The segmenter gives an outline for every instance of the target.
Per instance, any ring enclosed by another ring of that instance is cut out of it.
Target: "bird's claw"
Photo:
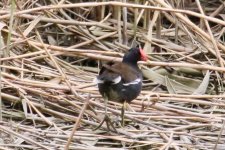
[[[108,115],[105,115],[103,120],[101,122],[94,130],[94,131],[100,128],[101,126],[102,128],[103,123],[106,122],[106,124],[108,131],[118,132],[117,131],[115,127],[114,127],[113,123]],[[110,127],[111,125],[112,129]]]

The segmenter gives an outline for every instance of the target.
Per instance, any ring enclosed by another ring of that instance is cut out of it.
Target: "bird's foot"
[[[94,130],[94,131],[100,128],[100,126],[101,128],[105,121],[106,123],[108,132],[109,131],[117,132],[116,128],[114,127],[113,123],[108,115],[106,114],[104,117],[104,118],[101,122]],[[111,125],[111,129],[110,127]]]

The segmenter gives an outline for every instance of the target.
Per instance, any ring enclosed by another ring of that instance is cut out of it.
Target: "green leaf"
[[[168,77],[169,76],[165,76],[165,81],[167,89],[170,94],[176,94],[176,92],[173,85]]]
[[[193,95],[200,95],[205,94],[208,87],[210,76],[211,73],[208,71],[207,71],[205,76],[202,81],[202,82],[199,86],[193,93]]]
[[[28,108],[26,100],[22,99],[22,104],[25,116],[27,119],[27,106]]]
[[[145,68],[146,69],[142,69],[142,70],[144,77],[145,77],[156,83],[166,86],[169,92],[180,94],[192,94],[194,92],[201,82],[201,81],[194,79],[189,78],[176,75],[168,75],[166,80],[165,75],[162,75],[151,69]]]

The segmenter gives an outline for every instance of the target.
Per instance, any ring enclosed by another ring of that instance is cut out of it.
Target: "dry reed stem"
[[[160,62],[148,61],[147,63],[143,62],[142,64],[144,64],[152,66],[160,66],[177,67],[185,67],[197,69],[204,70],[212,70],[221,72],[225,72],[225,68],[215,66],[207,65],[192,64],[186,63],[176,63]],[[120,58],[116,58],[107,56],[98,55],[85,52],[79,49],[79,50],[68,48],[64,48],[56,46],[45,44],[41,45],[43,44],[37,42],[29,41],[30,43],[35,45],[37,46],[44,47],[48,47],[48,49],[52,49],[58,51],[62,51],[79,52],[75,54],[77,55],[86,56],[88,57],[97,59],[111,61],[109,60],[117,61],[121,61],[121,59]],[[9,59],[11,58],[7,58],[5,59]],[[5,58],[1,59],[4,60],[4,59]]]
[[[222,57],[221,59],[221,55],[218,48],[215,40],[213,36],[213,34],[210,28],[208,21],[204,19],[205,24],[209,33],[211,40],[212,43],[215,49],[218,61],[220,65],[220,66],[224,68],[224,63]],[[202,15],[205,15],[202,8],[199,0],[196,0],[196,2]]]
[[[50,150],[51,148],[45,146],[40,143],[37,142],[29,138],[18,133],[13,131],[8,128],[7,128],[4,126],[0,125],[0,129],[4,132],[9,133],[7,134],[12,134],[13,135],[21,138],[27,141],[28,142],[38,146],[46,150]]]
[[[113,1],[101,1],[82,3],[73,3],[62,0],[58,2],[50,1],[25,1],[16,2],[16,7],[13,18],[14,23],[9,30],[8,24],[13,21],[10,15],[10,9],[3,0],[0,4],[1,22],[5,22],[6,26],[0,30],[4,42],[6,42],[5,38],[10,32],[11,36],[8,47],[0,45],[1,50],[9,49],[10,56],[0,58],[1,63],[7,61],[8,65],[0,64],[0,68],[7,68],[1,74],[1,92],[2,104],[1,136],[0,149],[45,149],[63,149],[68,142],[70,149],[121,149],[211,149],[215,148],[222,149],[225,141],[223,130],[224,126],[224,79],[221,75],[225,70],[223,66],[225,49],[223,36],[225,21],[219,19],[224,13],[222,3],[217,2],[210,6],[212,0],[197,3],[190,8],[188,4],[182,5],[187,1],[171,1],[153,0],[144,2],[127,0],[126,3]],[[118,133],[106,132],[107,128],[105,123],[100,130],[92,131],[102,119],[104,111],[103,100],[93,81],[99,70],[98,65],[98,60],[119,62],[131,45],[139,44],[143,46],[146,43],[150,43],[149,62],[139,62],[142,70],[150,70],[162,77],[161,82],[150,78],[145,78],[142,92],[138,98],[132,102],[130,106],[135,112],[126,111],[125,116],[126,124],[123,129],[118,122],[118,117],[121,111],[121,104],[109,101],[108,112],[115,123]],[[188,93],[170,89],[173,85],[169,86],[162,84],[165,80],[170,83],[175,83],[180,86],[196,90]],[[89,106],[84,111],[85,102],[86,98],[90,98]],[[209,79],[205,78],[207,70],[210,70]],[[78,123],[82,121],[78,129],[74,122]],[[200,20],[205,21],[205,26],[201,24]],[[76,91],[76,96],[70,91]],[[72,132],[74,126],[76,134]],[[69,138],[74,142],[69,142]]]
[[[223,25],[225,25],[225,21],[223,21],[219,19],[212,17],[202,15],[198,13],[192,12],[194,11],[183,10],[179,10],[171,8],[164,8],[160,7],[148,6],[136,4],[132,4],[119,2],[115,2],[111,1],[112,2],[102,2],[94,3],[90,2],[74,4],[66,4],[58,5],[44,6],[36,8],[29,9],[17,12],[13,15],[18,15],[35,12],[44,10],[53,9],[68,8],[85,7],[92,7],[108,5],[121,6],[125,7],[129,7],[138,8],[155,10],[173,12],[180,13],[184,13],[190,15],[197,16],[195,17],[203,18],[216,23]],[[0,19],[4,19],[9,17],[10,15],[7,14],[5,15],[0,16]],[[166,3],[161,3],[164,4]]]
[[[83,108],[82,108],[77,120],[76,119],[76,123],[74,125],[73,129],[69,138],[66,144],[64,149],[67,150],[69,149],[69,146],[76,131],[77,130],[82,118],[86,108],[87,108],[87,107],[89,103],[89,98],[90,98],[89,96],[87,100],[86,98],[86,102],[84,104]]]

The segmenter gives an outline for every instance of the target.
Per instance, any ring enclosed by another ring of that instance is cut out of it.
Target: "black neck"
[[[132,54],[129,54],[125,55],[122,62],[133,65],[137,65],[138,59],[138,57],[131,53]]]
[[[129,49],[128,53],[125,54],[123,58],[123,61],[122,62],[130,65],[135,67],[139,67],[137,65],[137,63],[140,59],[140,54],[139,49],[135,48],[134,48],[130,50]]]
[[[138,68],[137,61],[133,61],[129,59],[129,61],[125,59],[124,61],[124,58],[122,62],[134,67],[134,68]]]

